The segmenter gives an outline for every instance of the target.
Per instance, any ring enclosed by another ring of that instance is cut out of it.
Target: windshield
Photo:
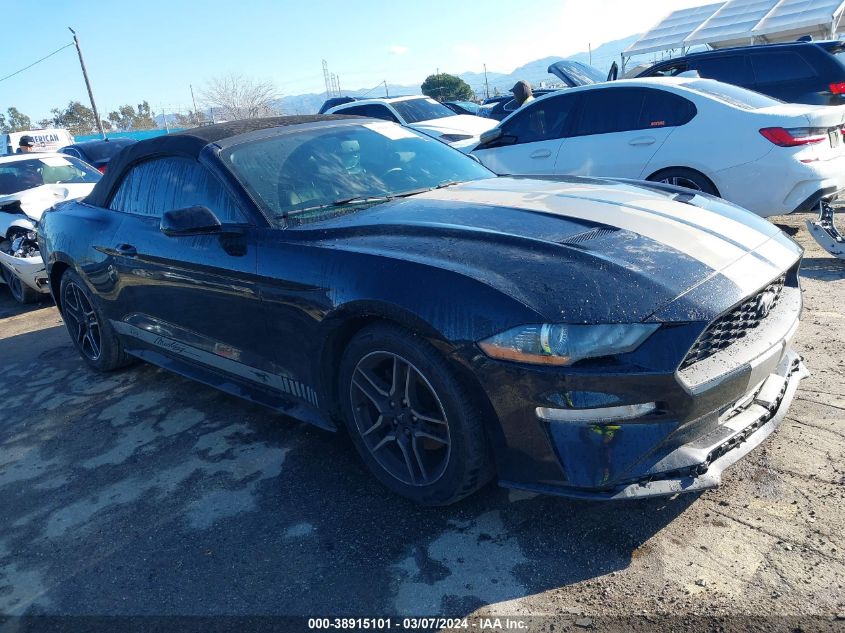
[[[739,108],[750,110],[759,109],[784,103],[774,98],[733,85],[712,80],[703,79],[687,83],[685,87],[708,96],[712,97]]]
[[[455,116],[455,112],[443,105],[429,98],[414,99],[390,103],[407,125],[421,121],[443,118],[450,116]]]
[[[374,122],[360,124],[326,127],[279,135],[234,146],[223,152],[221,157],[267,214],[283,227],[294,214],[301,221],[313,221],[363,206],[453,183],[495,177],[492,173],[474,160],[441,142],[389,122]]]
[[[49,184],[65,184],[96,183],[102,176],[97,170],[78,159],[67,156],[56,157],[52,156],[43,157],[16,161],[0,164],[0,195],[7,195]]]

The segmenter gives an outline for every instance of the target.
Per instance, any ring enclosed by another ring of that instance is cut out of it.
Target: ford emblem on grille
[[[757,300],[756,311],[757,317],[761,319],[766,317],[771,310],[776,300],[777,294],[773,291],[769,290],[760,294]]]

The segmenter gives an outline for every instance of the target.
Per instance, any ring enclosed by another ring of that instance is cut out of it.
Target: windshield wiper
[[[445,181],[435,186],[425,187],[393,194],[393,197],[402,198],[407,197],[440,189],[459,184],[464,181]]]
[[[284,220],[290,217],[310,212],[335,208],[368,204],[375,204],[389,201],[394,197],[390,196],[356,196],[354,197],[342,198],[329,203],[285,211],[275,217]]]

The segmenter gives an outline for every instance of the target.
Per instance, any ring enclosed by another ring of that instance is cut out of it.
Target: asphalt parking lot
[[[830,256],[812,242],[799,215],[774,220],[799,230],[796,237],[807,250],[803,270],[805,309],[797,344],[810,370],[785,423],[766,443],[726,472],[721,489],[674,499],[604,504],[526,495],[492,487],[449,509],[421,509],[385,492],[363,468],[345,437],[324,432],[142,363],[108,376],[92,373],[77,356],[55,308],[48,302],[23,310],[0,288],[0,615],[353,615],[546,616],[538,621],[546,630],[581,630],[615,617],[721,618],[727,628],[741,616],[764,616],[812,630],[845,626],[845,263]]]

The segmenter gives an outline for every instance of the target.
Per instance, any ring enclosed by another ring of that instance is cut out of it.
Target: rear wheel
[[[62,276],[60,286],[61,312],[68,331],[75,346],[82,357],[93,368],[104,373],[129,364],[132,359],[125,352],[122,344],[110,323],[104,318],[87,287],[78,274],[68,268]]]
[[[20,303],[24,304],[28,304],[36,302],[41,298],[41,294],[25,284],[13,273],[4,266],[0,266],[4,280],[8,285],[14,299]]]
[[[670,168],[656,173],[647,180],[683,187],[712,195],[719,196],[719,192],[713,183],[705,176],[699,172],[688,168]]]
[[[379,324],[364,329],[351,341],[342,358],[340,373],[340,392],[345,422],[357,451],[378,480],[393,491],[423,505],[446,505],[473,493],[492,477],[492,465],[479,411],[470,395],[443,358],[429,343],[396,326]]]

